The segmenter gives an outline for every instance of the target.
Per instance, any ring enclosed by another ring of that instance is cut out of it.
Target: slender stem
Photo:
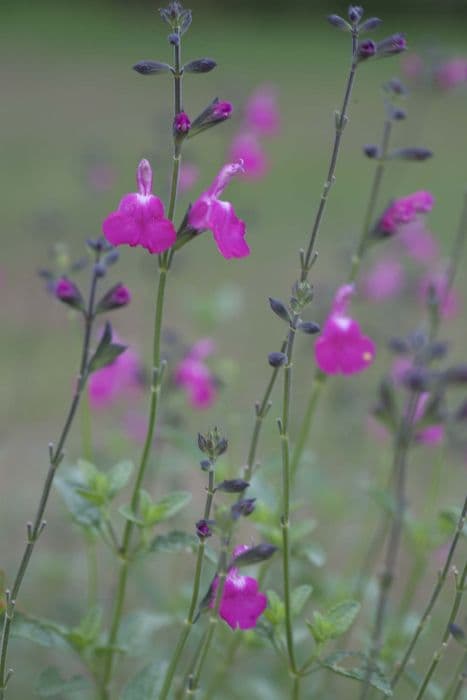
[[[456,237],[454,239],[449,261],[445,292],[446,297],[453,286],[458,269],[458,267],[461,261],[467,233],[467,191],[464,195],[463,207],[460,218]]]
[[[439,662],[446,648],[451,632],[451,625],[455,622],[461,603],[462,597],[465,591],[467,578],[467,561],[460,578],[456,576],[456,593],[449,617],[443,636],[440,648],[435,653],[428,669],[416,695],[414,700],[420,700],[424,694],[436,669]]]
[[[391,681],[391,687],[394,688],[400,679],[412,655],[413,650],[421,634],[425,627],[439,596],[443,588],[450,570],[453,558],[455,552],[465,524],[467,515],[467,499],[466,497],[463,507],[449,551],[443,568],[438,577],[436,584],[426,607],[411,639],[404,655],[395,672]]]
[[[292,690],[292,700],[299,700],[300,696],[300,685],[301,677],[297,675],[294,678]]]
[[[88,461],[92,461],[93,457],[92,423],[91,419],[89,393],[86,387],[82,394],[81,405],[81,435],[83,458]]]
[[[88,610],[95,607],[97,598],[98,588],[98,568],[97,543],[93,533],[85,533],[85,543],[87,563],[88,588],[87,595]]]
[[[467,679],[467,650],[463,656],[459,665],[456,673],[452,683],[450,687],[443,696],[443,700],[458,700],[458,699],[465,684]]]
[[[184,648],[195,621],[195,614],[198,601],[203,563],[205,551],[205,539],[200,539],[198,546],[193,586],[191,599],[188,614],[182,629],[170,663],[168,667],[162,688],[159,696],[159,700],[165,700],[169,694],[175,673]],[[214,472],[211,468],[209,472],[209,480],[205,507],[203,516],[206,521],[210,518],[211,511],[214,494]]]
[[[63,451],[79,406],[80,400],[87,381],[87,372],[90,350],[90,342],[94,319],[94,311],[98,277],[94,268],[91,283],[87,309],[84,315],[84,333],[78,377],[74,394],[62,430],[55,448],[52,443],[49,447],[49,467],[34,520],[27,525],[27,541],[20,564],[11,589],[7,593],[7,605],[5,610],[0,648],[0,700],[4,699],[6,692],[6,686],[11,673],[7,668],[7,656],[10,632],[18,595],[31,558],[36,544],[45,526],[44,517],[56,472],[63,458]],[[96,253],[96,263],[99,262],[100,253]]]

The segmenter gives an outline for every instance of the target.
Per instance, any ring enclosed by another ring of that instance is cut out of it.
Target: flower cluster
[[[383,214],[378,224],[378,228],[381,233],[386,236],[394,234],[400,226],[414,222],[420,214],[424,214],[431,211],[434,203],[434,199],[431,193],[426,191],[418,191],[411,194],[393,201]]]

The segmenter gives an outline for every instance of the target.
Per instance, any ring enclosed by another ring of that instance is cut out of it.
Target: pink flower
[[[183,162],[180,169],[179,184],[179,190],[181,194],[191,189],[196,183],[199,177],[199,168],[195,164],[187,162]]]
[[[393,258],[388,257],[375,263],[363,280],[363,293],[367,298],[377,302],[392,298],[400,292],[404,284],[404,270],[402,264]]]
[[[151,193],[152,187],[152,171],[148,160],[142,160],[139,164],[137,171],[138,192],[125,195],[122,199],[116,212],[111,213],[103,222],[102,227],[105,236],[110,243],[116,246],[126,244],[133,246],[141,245],[151,253],[160,253],[168,249],[175,243],[176,233],[173,223],[164,217],[164,207],[162,201],[156,196]]]
[[[425,226],[424,222],[417,218],[415,221],[402,225],[399,230],[397,239],[403,246],[409,256],[418,262],[425,264],[429,263],[439,258],[439,247],[438,243],[434,237]]]
[[[433,206],[434,200],[432,194],[426,191],[418,191],[404,197],[397,199],[386,209],[381,218],[379,224],[381,231],[387,235],[394,234],[400,225],[410,223],[416,220],[418,214],[430,212]]]
[[[136,393],[140,391],[142,387],[140,378],[141,366],[138,355],[133,349],[128,349],[116,358],[114,362],[92,373],[88,381],[88,390],[91,407],[96,410],[103,409],[111,406],[123,396]],[[114,335],[113,342],[120,342],[118,338]]]
[[[187,114],[182,111],[176,115],[174,120],[173,127],[175,133],[180,134],[187,134],[191,127],[191,121]]]
[[[427,304],[430,289],[434,289],[439,302],[439,310],[442,317],[449,320],[454,318],[460,313],[461,303],[458,293],[453,289],[447,290],[447,280],[446,275],[442,272],[433,272],[424,276],[420,281],[418,289],[418,298],[423,304]]]
[[[252,577],[240,575],[237,568],[231,567],[227,574],[219,610],[220,617],[233,629],[250,629],[255,627],[260,616],[266,608],[268,603],[267,596],[259,591],[258,582]],[[218,576],[212,583],[212,599],[210,603],[212,609],[215,604],[215,595],[218,585]],[[248,549],[247,545],[235,548],[234,556]]]
[[[415,441],[419,443],[431,446],[435,446],[444,440],[444,426],[441,424],[430,424],[432,425],[427,425],[415,431],[414,436]],[[414,417],[414,424],[418,423],[423,420],[426,409],[430,396],[429,392],[424,392],[419,396]]]
[[[215,347],[214,342],[210,339],[205,338],[197,342],[179,364],[175,371],[175,383],[186,390],[189,402],[193,408],[202,410],[210,407],[215,401],[217,397],[217,388],[214,376],[204,361],[214,351]]]
[[[223,167],[211,185],[194,203],[190,210],[188,220],[189,225],[195,229],[200,230],[210,229],[213,233],[216,244],[221,255],[227,259],[244,257],[249,255],[250,251],[245,239],[246,231],[245,223],[236,216],[233,205],[218,199],[233,176],[243,171],[243,164],[240,162],[228,164]]]
[[[449,90],[467,81],[467,59],[459,57],[442,63],[437,69],[435,73],[435,80],[437,85],[443,90]]]
[[[266,85],[262,85],[255,90],[248,100],[245,109],[245,123],[248,128],[263,136],[272,136],[277,134],[280,129],[281,119],[277,99],[277,95],[276,91],[272,86]]]
[[[402,58],[401,65],[403,74],[408,78],[412,80],[416,80],[420,78],[423,74],[424,67],[424,63],[422,57],[415,53],[409,53]]]
[[[320,370],[327,374],[342,374],[347,375],[363,371],[372,363],[375,355],[375,344],[369,337],[362,335],[359,324],[347,315],[347,308],[354,290],[353,285],[344,285],[337,290],[330,315],[326,321],[322,334],[315,344],[315,359]]]
[[[233,140],[230,149],[229,157],[233,161],[243,161],[244,175],[245,179],[260,179],[266,175],[268,168],[268,164],[267,157],[257,137],[252,132],[241,132]]]

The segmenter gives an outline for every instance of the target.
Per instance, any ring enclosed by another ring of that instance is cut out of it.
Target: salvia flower
[[[66,277],[63,276],[58,279],[53,287],[53,291],[57,299],[66,304],[76,309],[83,310],[84,304],[82,296],[76,284]]]
[[[217,383],[214,375],[204,361],[214,351],[215,346],[212,340],[207,338],[201,340],[196,343],[178,365],[175,371],[175,383],[186,391],[189,403],[194,408],[201,410],[209,408],[215,402],[218,393],[217,388]]]
[[[116,246],[120,245],[141,246],[145,248],[151,253],[160,253],[168,249],[176,242],[176,232],[173,223],[164,216],[164,205],[158,197],[152,194],[152,170],[149,162],[144,159],[139,163],[137,171],[138,192],[125,195],[120,202],[117,210],[109,215],[104,221],[102,225],[103,232],[106,238],[111,244]]]
[[[438,309],[441,316],[447,320],[455,318],[459,314],[461,305],[459,296],[455,289],[448,289],[448,281],[445,272],[434,271],[427,274],[422,277],[419,283],[418,290],[418,297],[421,302],[425,304],[428,302],[430,293],[434,293],[438,302]]]
[[[243,177],[246,179],[258,180],[265,176],[269,168],[267,157],[265,152],[260,142],[254,133],[248,132],[240,132],[233,139],[230,149],[229,157],[232,161],[237,162],[241,160],[243,163]]]
[[[180,167],[179,184],[179,189],[180,193],[184,193],[190,190],[196,183],[199,177],[199,170],[198,166],[193,163],[187,162],[183,162]]]
[[[448,90],[456,87],[459,85],[467,82],[467,59],[462,57],[454,58],[443,63],[436,69],[434,76],[435,81],[438,87],[443,90]]]
[[[255,578],[241,575],[236,567],[230,567],[226,578],[219,609],[219,616],[233,629],[250,629],[255,627],[259,618],[266,608],[268,603],[267,596],[259,590],[258,582]],[[215,596],[218,585],[217,575],[212,583],[210,608],[215,606]],[[239,546],[234,551],[234,557],[240,553],[248,549],[248,546]]]
[[[398,54],[406,50],[407,48],[407,42],[403,34],[398,33],[388,37],[377,43],[376,48],[376,53],[378,57],[386,57]]]
[[[427,264],[439,259],[440,252],[438,243],[431,232],[426,228],[425,223],[422,219],[418,218],[416,220],[401,227],[398,233],[397,239],[404,248],[408,256],[420,263]]]
[[[98,410],[105,409],[113,405],[123,397],[138,395],[142,389],[140,358],[135,350],[128,348],[117,357],[112,363],[92,373],[88,381],[88,389],[91,408]],[[118,342],[118,338],[114,335],[113,341]]]
[[[405,278],[404,269],[401,263],[393,257],[387,257],[376,262],[363,279],[363,292],[366,298],[376,302],[384,301],[398,295],[404,286]]]
[[[121,283],[117,283],[104,295],[97,305],[96,312],[100,313],[123,307],[129,304],[132,298],[131,293],[127,286]]]
[[[175,116],[173,126],[174,131],[176,134],[183,135],[187,134],[191,127],[191,121],[186,113],[182,111]]]
[[[323,331],[315,346],[315,359],[320,370],[326,374],[341,374],[348,375],[362,371],[368,368],[374,360],[376,350],[374,342],[368,337],[362,334],[359,324],[347,314],[347,309],[354,291],[353,285],[344,285],[339,288],[335,296],[331,312],[325,323]]]
[[[378,224],[378,232],[385,236],[389,236],[395,233],[399,226],[413,222],[417,220],[419,214],[424,214],[430,212],[434,204],[434,197],[430,192],[421,190],[393,201],[383,214]]]
[[[247,102],[245,108],[245,126],[250,130],[261,136],[274,136],[279,132],[281,124],[281,117],[278,104],[276,91],[271,85],[261,85],[252,93]]]
[[[200,231],[208,229],[212,231],[218,250],[225,259],[235,258],[241,258],[249,255],[250,250],[245,240],[246,227],[245,222],[237,217],[233,206],[230,202],[221,201],[219,197],[233,176],[243,172],[243,163],[239,161],[225,165],[220,171],[209,188],[195,201],[189,212],[188,223],[194,229]]]
[[[195,118],[192,122],[189,136],[191,137],[230,118],[233,112],[233,108],[232,103],[225,101],[220,101],[216,97],[205,109],[202,113]]]

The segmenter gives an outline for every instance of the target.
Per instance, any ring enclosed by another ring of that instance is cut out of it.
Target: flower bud
[[[233,566],[238,567],[260,563],[272,557],[277,550],[276,546],[267,543],[263,543],[250,548],[233,558],[229,566]]]
[[[274,368],[280,367],[286,364],[288,358],[286,354],[282,352],[271,352],[268,356],[268,361],[270,366]]]
[[[290,315],[288,310],[284,303],[280,300],[269,297],[269,303],[272,310],[277,316],[288,323],[291,321]]]
[[[237,501],[231,508],[231,514],[233,519],[236,520],[242,516],[247,517],[253,513],[255,506],[256,498],[247,498]]]
[[[297,328],[301,331],[306,334],[313,335],[319,333],[321,329],[318,323],[312,322],[307,322],[299,321]]]
[[[390,116],[393,120],[397,121],[401,121],[405,119],[406,119],[407,113],[405,110],[399,107],[392,107],[390,114]]]
[[[388,345],[389,349],[396,354],[408,354],[411,349],[410,344],[405,338],[396,337],[389,339]]]
[[[381,19],[376,17],[373,17],[366,20],[360,25],[359,29],[359,33],[361,34],[365,32],[374,30],[375,29],[382,24],[382,20]]]
[[[377,43],[376,48],[376,53],[378,57],[387,57],[401,53],[407,49],[407,44],[404,34],[398,33],[388,37]]]
[[[72,281],[65,277],[61,277],[56,282],[54,288],[54,293],[57,299],[70,306],[81,311],[84,311],[84,304],[82,296],[77,286]]]
[[[200,433],[198,435],[198,446],[201,451],[208,455],[209,459],[213,462],[226,451],[228,447],[228,440],[220,435],[217,428],[215,428],[204,435]]]
[[[429,372],[422,367],[413,367],[405,372],[402,378],[402,384],[407,388],[415,392],[425,392],[429,389],[431,382],[431,376]]]
[[[238,478],[239,479],[225,480],[216,486],[216,491],[221,491],[227,493],[241,493],[248,488],[250,484],[246,481],[242,479]]]
[[[133,70],[137,72],[142,75],[151,75],[155,74],[168,73],[172,70],[171,66],[166,63],[159,62],[157,61],[145,60],[139,62],[133,66]]]
[[[417,161],[419,162],[427,160],[433,156],[433,152],[427,148],[410,147],[393,150],[389,156],[392,159],[398,159],[410,161]]]
[[[379,158],[380,154],[380,150],[378,146],[374,144],[367,144],[363,146],[363,151],[366,156],[371,159]]]
[[[206,108],[203,112],[194,119],[191,125],[190,137],[191,137],[226,120],[231,117],[233,110],[232,104],[227,101],[220,101],[216,97]]]
[[[331,14],[326,18],[329,23],[333,26],[339,29],[346,31],[351,31],[351,26],[343,18],[336,14]]]
[[[173,46],[179,46],[180,42],[180,37],[178,33],[172,33],[168,35],[168,42]]]
[[[348,16],[349,20],[352,24],[356,24],[359,22],[363,15],[363,8],[360,6],[356,6],[350,5],[348,11]]]
[[[362,61],[374,56],[377,51],[377,46],[374,41],[370,39],[366,39],[359,43],[358,50],[358,57],[360,61]]]
[[[96,313],[103,313],[114,309],[123,307],[130,303],[131,299],[131,293],[129,289],[121,283],[118,283],[111,288],[102,298],[97,305],[96,309]]]
[[[215,68],[217,64],[213,59],[207,58],[200,58],[202,59],[197,59],[190,62],[184,66],[184,72],[193,73],[205,73],[209,72]]]
[[[214,521],[210,520],[202,519],[196,523],[196,533],[201,540],[208,538],[212,535],[212,525]]]
[[[458,624],[454,623],[450,623],[449,626],[449,631],[455,640],[459,642],[464,643],[466,638],[466,635],[464,631]]]
[[[387,92],[391,93],[398,96],[404,96],[408,94],[408,90],[399,78],[393,78],[383,85],[383,89]]]
[[[101,278],[105,277],[105,276],[107,272],[107,268],[104,262],[102,261],[100,262],[95,264],[94,267],[94,273],[96,277]]]
[[[182,111],[176,115],[173,124],[173,129],[175,134],[181,136],[186,135],[189,131],[191,127],[191,122],[187,114]]]

